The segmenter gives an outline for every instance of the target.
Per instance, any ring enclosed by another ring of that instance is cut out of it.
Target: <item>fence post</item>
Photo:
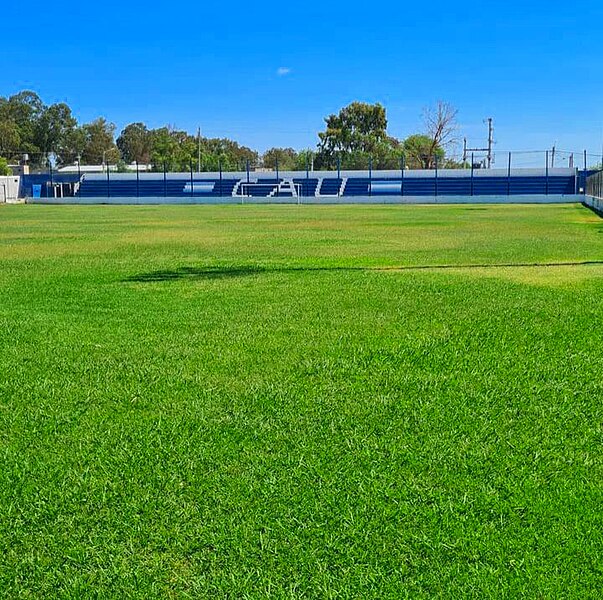
[[[223,177],[222,170],[222,162],[220,158],[219,160],[219,171],[220,189],[220,196],[221,198],[223,194],[222,189],[222,181]]]
[[[307,153],[306,155],[306,184],[305,195],[309,195],[309,161]]]
[[[509,152],[508,159],[507,180],[507,196],[510,196],[511,184],[511,170],[512,154],[513,153]]]
[[[53,178],[53,173],[52,164],[49,159],[48,162],[49,171],[50,183],[50,189],[52,192],[52,197],[54,197],[54,192],[53,183],[54,185]],[[49,197],[48,186],[46,186],[47,188],[47,197]]]
[[[405,160],[405,156],[406,155],[402,154],[400,166],[401,166],[401,195],[403,198],[404,194],[404,178]]]
[[[435,170],[435,175],[434,186],[435,196],[437,200],[438,194],[438,156],[436,153],[434,162]]]
[[[275,158],[276,178],[277,183],[276,192],[276,197],[279,197],[279,169],[278,158]]]
[[[471,156],[471,161],[470,180],[470,196],[474,196],[474,153],[472,153]]]
[[[341,178],[341,160],[339,155],[337,158],[337,176],[339,187],[338,185],[337,193],[338,197],[340,194],[341,182],[339,181]]]
[[[78,172],[78,190],[77,194],[78,198],[80,196],[81,182],[81,168],[80,164],[81,162],[81,158],[79,155],[77,160]]]
[[[107,187],[107,198],[110,198],[110,173],[109,164],[107,161],[106,165],[106,169]]]
[[[549,153],[548,149],[545,153],[546,157],[545,182],[545,194],[548,195],[549,191]]]
[[[139,164],[137,159],[136,161],[136,184],[137,198],[139,198]]]
[[[190,194],[191,198],[194,196],[193,179],[193,163],[191,158],[190,163],[190,178],[191,190]]]
[[[167,195],[167,177],[166,172],[167,166],[165,160],[163,163],[163,169],[164,193],[164,197],[168,196]]]
[[[368,170],[369,168],[369,181],[368,194],[370,198],[372,195],[372,157],[369,157]]]

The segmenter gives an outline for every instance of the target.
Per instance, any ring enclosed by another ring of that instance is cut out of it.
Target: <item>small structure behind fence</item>
[[[16,202],[19,196],[20,182],[20,177],[16,176],[0,176],[0,203]]]

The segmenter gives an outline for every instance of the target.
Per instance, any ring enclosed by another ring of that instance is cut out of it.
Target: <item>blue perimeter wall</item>
[[[95,199],[102,202],[108,199],[164,199],[190,201],[194,200],[241,201],[241,196],[272,201],[282,201],[314,198],[335,201],[346,197],[351,201],[357,198],[434,198],[443,196],[453,198],[480,196],[574,196],[583,191],[588,172],[565,169],[515,169],[509,173],[502,169],[487,170],[405,171],[374,171],[370,175],[365,171],[330,172],[230,173],[142,173],[137,177],[135,173],[99,173],[84,175],[74,198],[54,198],[57,184],[76,184],[80,180],[77,174],[54,173],[51,180],[50,174],[24,175],[21,181],[21,196],[31,198],[33,185],[41,185],[42,199],[68,201]]]

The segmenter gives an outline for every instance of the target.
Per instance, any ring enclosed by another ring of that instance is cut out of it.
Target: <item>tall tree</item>
[[[35,125],[34,142],[41,152],[45,154],[52,152],[59,152],[60,149],[64,149],[69,136],[77,125],[77,121],[73,116],[70,107],[64,103],[58,103],[45,108],[41,113]],[[58,160],[62,163],[60,155]]]
[[[82,162],[85,164],[114,164],[119,160],[120,156],[114,140],[115,125],[101,117],[82,127],[85,134],[85,145],[82,154]]]
[[[21,137],[19,129],[16,123],[10,120],[0,120],[0,155],[9,158],[17,156],[19,152],[21,144]]]
[[[146,164],[150,162],[153,146],[152,133],[147,129],[146,124],[139,122],[129,124],[125,127],[118,138],[116,143],[123,159],[128,162],[138,161],[139,163]]]
[[[18,141],[18,148],[12,148],[17,151],[11,156],[16,157],[21,153],[28,153],[33,164],[43,164],[44,158],[40,149],[36,143],[37,124],[41,115],[44,111],[45,107],[38,95],[31,91],[23,91],[8,98],[0,98],[0,123],[4,123],[3,134],[8,145],[9,137],[12,144]]]
[[[293,170],[296,168],[298,155],[296,151],[292,148],[275,148],[277,147],[268,149],[263,155],[263,166],[266,168],[275,169],[278,163],[279,170]]]
[[[82,158],[85,152],[88,140],[86,129],[82,126],[77,126],[68,132],[64,137],[59,144],[57,151],[61,165],[72,164],[79,160],[83,162]]]
[[[385,108],[380,103],[372,104],[354,102],[340,110],[339,114],[332,114],[325,119],[326,125],[326,130],[319,133],[319,153],[324,164],[334,164],[336,157],[347,153],[358,152],[370,154],[380,142],[388,138],[386,131],[387,127],[387,120]]]
[[[428,153],[429,160],[427,168],[433,168],[437,149],[439,148],[444,150],[455,142],[454,135],[457,129],[457,120],[458,110],[447,102],[439,101],[435,107],[431,107],[424,110],[423,115],[425,130],[431,141]]]
[[[40,98],[35,92],[26,90],[12,96],[0,105],[0,118],[15,122],[19,128],[24,139],[30,139],[33,141],[36,125],[38,120],[46,108]]]
[[[168,127],[163,127],[151,131],[152,146],[151,157],[151,162],[155,170],[176,170],[178,149],[178,142]]]

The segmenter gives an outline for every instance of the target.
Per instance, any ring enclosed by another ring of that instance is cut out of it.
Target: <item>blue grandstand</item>
[[[394,199],[398,197],[403,198],[511,196],[570,196],[583,192],[586,173],[574,169],[558,169],[468,170],[343,171],[339,173],[326,171],[304,172],[282,172],[275,177],[265,173],[96,173],[79,176],[55,174],[27,175],[22,178],[22,196],[29,197],[51,198],[78,197],[84,199],[105,199],[162,198],[179,199],[246,198],[269,199],[316,198],[320,199],[341,198],[346,199],[380,197]]]

